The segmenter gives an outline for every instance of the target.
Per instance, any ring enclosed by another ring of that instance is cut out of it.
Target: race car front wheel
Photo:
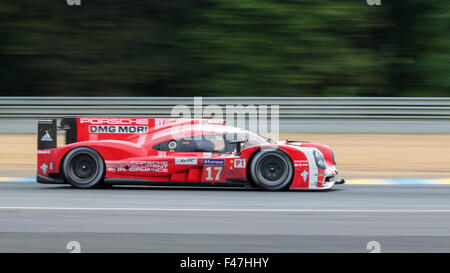
[[[63,162],[62,168],[62,172],[64,177],[66,181],[74,187],[79,188],[93,188],[98,186],[102,183],[105,173],[105,164],[102,158],[98,152],[93,149],[86,147],[79,147],[70,151],[66,156]]]
[[[265,151],[261,150],[252,159],[250,163],[250,175],[255,185],[266,190],[280,190],[287,189],[291,184],[293,176],[293,165],[288,155],[284,152],[280,150],[267,150]]]

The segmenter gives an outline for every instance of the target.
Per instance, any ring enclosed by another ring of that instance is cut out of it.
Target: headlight
[[[318,150],[314,150],[313,152],[314,156],[317,166],[321,169],[326,169],[325,160],[323,154],[319,151]]]

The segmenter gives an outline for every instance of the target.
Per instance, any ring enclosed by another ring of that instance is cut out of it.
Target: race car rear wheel
[[[73,186],[77,188],[93,188],[98,186],[102,183],[105,173],[105,164],[102,158],[98,152],[91,148],[85,147],[79,147],[70,151],[65,157],[62,166],[62,172],[65,180]]]
[[[280,190],[287,189],[290,185],[292,181],[294,167],[293,169],[292,161],[286,153],[280,150],[267,150],[258,152],[252,159],[250,163],[250,175],[255,185],[266,190]]]

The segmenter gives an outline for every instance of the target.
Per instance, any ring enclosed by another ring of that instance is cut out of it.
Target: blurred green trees
[[[215,96],[450,96],[450,2],[446,0],[412,0],[382,1],[382,6],[368,6],[365,0],[338,1],[328,0],[299,1],[295,0],[172,0],[168,1],[152,0],[105,1],[81,0],[81,6],[68,6],[65,0],[17,0],[0,2],[0,63],[1,95],[79,95],[122,96],[190,96],[194,95]]]

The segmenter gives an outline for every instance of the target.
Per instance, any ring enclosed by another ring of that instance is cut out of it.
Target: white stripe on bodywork
[[[316,164],[313,152],[315,148],[306,147],[292,146],[293,147],[294,147],[303,153],[307,157],[309,169],[309,175],[308,188],[311,189],[315,189],[317,188],[318,168]]]
[[[148,135],[146,134],[140,134],[140,136],[139,136],[137,144],[141,146],[145,143]]]

